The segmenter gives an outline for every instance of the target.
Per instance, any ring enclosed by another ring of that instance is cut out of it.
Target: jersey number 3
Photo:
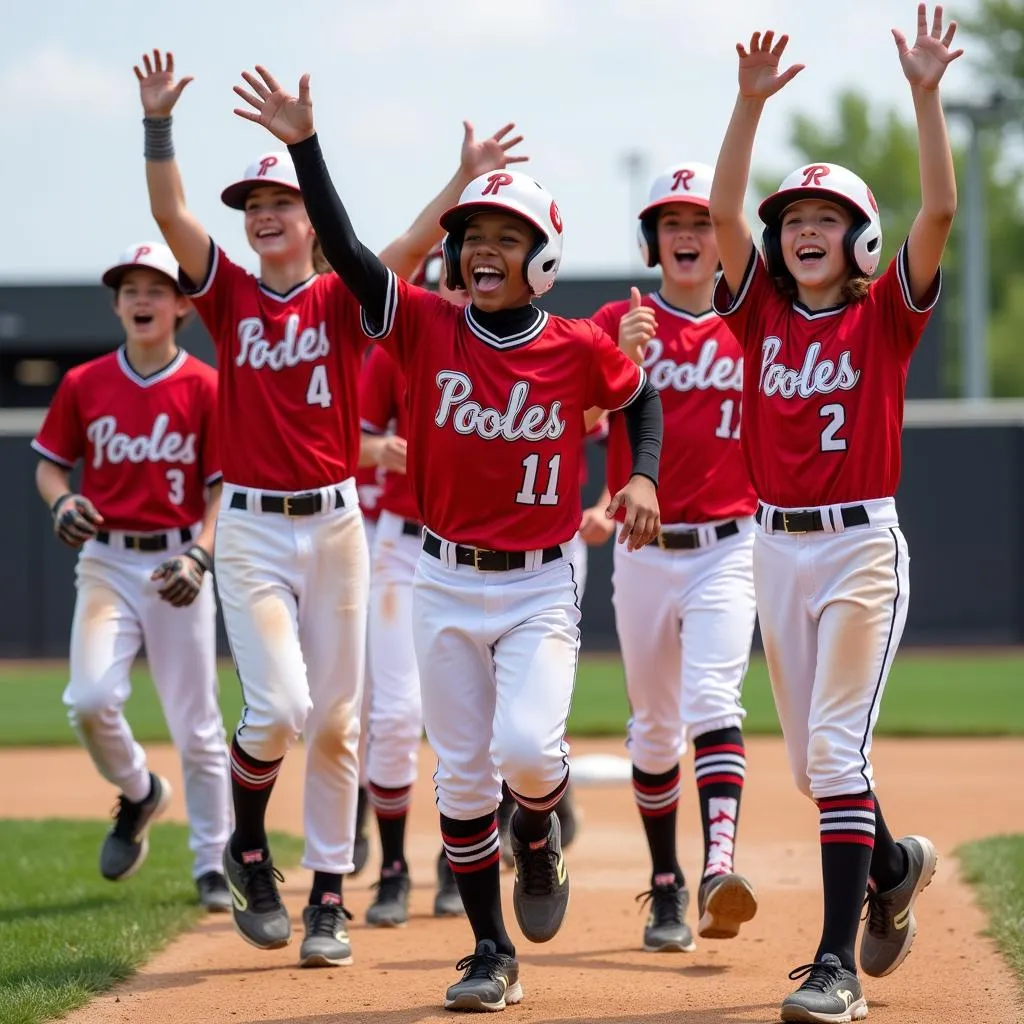
[[[540,457],[536,452],[523,459],[524,475],[521,487],[515,498],[517,503],[527,505],[534,505],[539,504],[543,506],[552,506],[557,504],[559,497],[557,491],[560,462],[560,454],[553,455],[547,465],[547,482],[543,492],[538,496],[536,489]]]
[[[332,402],[332,395],[330,391],[326,371],[326,366],[322,364],[317,364],[313,366],[306,395],[307,405],[317,405],[323,408],[329,408]]]

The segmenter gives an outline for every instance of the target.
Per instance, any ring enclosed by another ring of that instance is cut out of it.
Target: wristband
[[[212,559],[210,555],[205,549],[198,545],[194,545],[186,551],[186,555],[191,558],[206,572],[212,571],[213,565]]]
[[[146,160],[157,161],[166,161],[174,159],[174,149],[171,129],[172,121],[171,115],[166,117],[144,117],[144,155]]]
[[[66,492],[56,499],[50,507],[51,516],[55,518],[58,509],[63,502],[70,497],[75,497],[74,493],[69,491],[70,492]]]

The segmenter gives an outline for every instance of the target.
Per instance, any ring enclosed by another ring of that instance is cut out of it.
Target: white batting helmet
[[[244,210],[247,197],[254,188],[262,186],[279,186],[301,192],[291,155],[286,151],[264,153],[248,166],[243,177],[225,188],[221,195],[222,201],[233,209]]]
[[[848,169],[836,164],[816,163],[799,168],[784,179],[778,190],[760,204],[759,215],[766,226],[763,233],[764,253],[767,267],[772,276],[780,276],[785,270],[781,246],[781,223],[784,212],[791,205],[802,200],[815,198],[834,201],[850,211],[856,220],[843,241],[847,259],[863,274],[870,276],[877,270],[882,248],[882,231],[877,204],[869,187],[861,178]]]
[[[475,214],[491,210],[505,211],[520,217],[536,229],[540,236],[538,243],[528,254],[523,266],[524,276],[533,294],[539,297],[553,286],[559,268],[563,245],[563,225],[557,205],[551,194],[533,178],[521,172],[505,170],[486,173],[476,178],[465,188],[457,205],[444,213],[439,222],[447,233],[442,246],[447,286],[452,289],[465,288],[460,265],[461,249],[467,221]]]
[[[124,275],[130,270],[142,267],[159,272],[169,278],[176,288],[180,288],[178,274],[178,264],[169,247],[159,241],[143,241],[130,246],[122,252],[116,262],[105,270],[101,278],[103,285],[117,289]]]
[[[683,162],[669,167],[656,177],[650,189],[648,202],[639,214],[638,243],[642,257],[649,268],[660,263],[657,238],[657,217],[660,206],[679,202],[692,204],[706,209],[709,205],[711,186],[714,174],[713,167],[699,162]]]

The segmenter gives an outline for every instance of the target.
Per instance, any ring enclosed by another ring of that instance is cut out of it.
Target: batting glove
[[[86,498],[80,495],[69,493],[57,499],[51,508],[55,533],[61,541],[73,548],[79,548],[86,541],[95,536],[103,520],[91,502]]]
[[[153,573],[151,579],[155,581],[162,580],[165,584],[158,592],[160,597],[175,607],[186,607],[192,604],[200,592],[204,574],[212,569],[212,560],[210,554],[198,545],[194,545],[183,554],[164,561]]]

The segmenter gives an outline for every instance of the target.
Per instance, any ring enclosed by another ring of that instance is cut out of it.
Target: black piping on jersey
[[[535,315],[532,323],[516,333],[503,337],[485,328],[474,315],[472,305],[465,307],[465,318],[467,325],[473,334],[486,344],[493,348],[504,351],[523,346],[536,339],[543,331],[547,325],[550,315],[545,311],[532,307]]]
[[[29,445],[40,457],[51,463],[60,467],[60,468],[70,470],[74,468],[75,463],[65,460],[61,457],[45,448],[35,438]]]
[[[893,602],[893,607],[885,649],[868,713],[860,749],[862,760],[861,774],[865,784],[865,789],[870,791],[871,787],[867,774],[868,763],[865,751],[872,727],[872,719],[881,694],[883,684],[886,674],[886,666],[889,656],[900,598],[899,565],[899,547],[895,529],[890,527],[888,531],[893,539],[895,551],[893,567],[896,586],[896,590]]]
[[[174,357],[164,366],[150,374],[144,376],[138,373],[131,365],[127,356],[126,345],[121,345],[117,351],[117,358],[118,364],[123,373],[134,383],[141,387],[146,388],[158,383],[174,374],[188,358],[187,352],[180,348]]]
[[[315,274],[310,277],[302,281],[294,286],[285,293],[280,293],[271,289],[258,279],[258,286],[260,291],[268,297],[275,300],[283,303],[288,301],[314,283],[319,275]]]
[[[696,313],[681,308],[670,303],[661,295],[660,291],[655,291],[648,294],[652,301],[667,313],[691,323],[701,323],[718,315],[713,309],[709,309]]]
[[[178,283],[184,295],[188,297],[199,297],[205,294],[210,288],[215,277],[219,259],[219,250],[211,236],[210,241],[210,253],[207,270],[202,282],[198,285],[179,268],[179,276]],[[286,302],[313,283],[318,275],[314,274],[282,294],[271,289],[257,278],[257,284],[260,291],[268,297],[280,302]]]
[[[712,306],[713,310],[723,317],[739,309],[745,298],[753,279],[756,263],[760,256],[756,247],[752,241],[750,254],[737,294],[732,294],[729,290],[728,283],[724,275],[716,285],[716,293],[720,285],[724,284],[730,302],[721,308],[715,300],[717,294],[713,292]]]
[[[367,315],[364,307],[360,306],[360,325],[365,335],[372,340],[380,340],[388,336],[392,330],[397,309],[397,278],[393,271],[387,268],[387,281],[383,320],[381,325],[377,325]]]

